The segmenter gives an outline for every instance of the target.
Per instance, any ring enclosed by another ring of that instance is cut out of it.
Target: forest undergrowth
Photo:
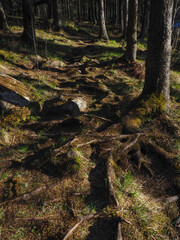
[[[1,109],[0,126],[0,239],[35,240],[73,239],[82,240],[118,239],[118,234],[125,240],[179,239],[180,223],[175,220],[179,215],[180,157],[179,127],[180,115],[180,62],[176,59],[178,48],[172,57],[171,84],[171,97],[170,110],[168,114],[163,113],[163,100],[152,95],[149,101],[138,99],[143,87],[145,74],[146,42],[139,41],[137,62],[132,64],[123,62],[122,58],[125,48],[125,42],[118,37],[116,27],[111,29],[109,42],[97,40],[98,28],[87,23],[75,26],[70,23],[59,32],[46,31],[42,29],[37,30],[37,52],[21,43],[19,39],[23,29],[18,26],[10,26],[11,32],[0,32],[1,43],[0,54],[0,72],[11,76],[26,86],[31,102],[30,106],[24,107],[13,106],[11,110],[6,112]],[[82,109],[77,108],[76,102],[82,102]]]

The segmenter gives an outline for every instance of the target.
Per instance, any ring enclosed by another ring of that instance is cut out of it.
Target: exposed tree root
[[[117,236],[116,240],[123,240],[122,236],[121,223],[119,221],[118,226]]]
[[[56,184],[51,184],[49,185],[45,185],[35,189],[35,190],[32,191],[28,193],[22,194],[24,195],[19,196],[14,199],[8,200],[9,201],[5,201],[1,203],[0,204],[1,205],[3,205],[8,203],[11,202],[11,203],[21,201],[28,201],[37,195],[44,191],[49,190],[47,189],[52,189],[55,185]]]
[[[117,208],[118,206],[119,208],[119,203],[118,198],[115,191],[113,184],[115,182],[115,178],[116,178],[114,170],[112,165],[113,157],[111,152],[108,153],[107,164],[107,169],[108,181],[109,193],[110,197],[115,204]]]

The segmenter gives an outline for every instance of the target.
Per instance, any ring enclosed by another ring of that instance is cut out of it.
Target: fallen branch
[[[87,216],[81,217],[81,220],[76,224],[75,225],[71,230],[70,228],[70,230],[65,236],[63,239],[63,240],[67,240],[68,238],[76,229],[84,220],[87,220],[92,218],[96,215],[94,214],[92,214]]]
[[[59,218],[60,214],[52,214],[54,215],[50,215],[39,217],[30,217],[22,218],[16,217],[15,220],[20,221],[20,220],[27,221],[32,221],[35,220],[33,221],[41,220],[54,219],[55,218],[56,220],[58,216]]]
[[[143,135],[143,133],[138,133],[136,138],[131,142],[124,148],[124,151],[126,151],[134,145],[136,144],[139,138],[139,137]]]
[[[92,117],[96,118],[106,121],[108,121],[112,123],[113,123],[111,120],[100,116],[87,114],[82,114],[85,116],[90,117],[94,118]]]
[[[78,140],[78,138],[77,137],[73,137],[72,139],[65,144],[58,148],[54,150],[55,157],[56,155],[57,157],[59,153],[63,147],[66,147],[70,145],[74,142]]]
[[[111,136],[102,136],[101,135],[102,139],[94,139],[85,143],[79,144],[78,143],[77,147],[81,147],[87,145],[89,145],[95,143],[101,143],[110,141],[120,139],[131,137],[133,135],[115,135]]]
[[[118,198],[115,192],[114,185],[113,187],[113,183],[115,180],[115,173],[112,165],[113,157],[111,152],[108,153],[107,164],[107,170],[108,182],[109,190],[109,194],[113,201],[116,205],[118,207],[119,207],[119,203]]]
[[[55,184],[51,184],[49,185],[45,185],[35,189],[35,190],[32,191],[28,193],[22,194],[24,195],[19,196],[14,199],[8,200],[1,203],[0,204],[1,205],[6,204],[10,202],[14,203],[13,202],[23,201],[27,201],[29,200],[38,194],[46,190],[51,189],[55,186]]]

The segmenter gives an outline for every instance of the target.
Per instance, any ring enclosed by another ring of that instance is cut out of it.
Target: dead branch
[[[52,121],[48,121],[33,123],[28,123],[23,126],[26,127],[31,128],[35,130],[39,128],[50,127],[56,124],[59,124],[63,122],[65,120],[50,120]]]
[[[92,117],[96,118],[106,121],[108,121],[112,123],[113,123],[111,120],[100,116],[87,114],[84,114],[84,116],[90,117],[94,118]]]
[[[101,135],[102,139],[94,139],[85,143],[79,144],[78,143],[77,147],[81,147],[87,145],[89,145],[95,143],[101,143],[110,141],[120,139],[131,137],[133,135],[114,135],[110,136],[102,136]]]
[[[69,230],[69,231],[65,236],[63,239],[63,240],[67,240],[68,238],[76,229],[84,220],[87,220],[92,218],[96,215],[95,214],[91,214],[91,215],[81,217],[80,219],[82,219],[76,224],[75,225],[75,226]]]
[[[46,190],[51,189],[56,185],[54,184],[48,184],[50,185],[45,185],[35,189],[35,190],[32,191],[28,193],[22,194],[24,195],[19,196],[14,199],[8,200],[0,203],[0,206],[5,204],[10,203],[21,201],[27,201],[29,200],[38,194]]]
[[[13,202],[20,201],[27,201],[29,200],[38,194],[46,190],[51,189],[53,188],[55,184],[51,184],[49,185],[45,185],[41,187],[37,188],[29,193],[27,193],[14,199],[13,198]]]
[[[72,139],[65,144],[58,148],[54,150],[55,157],[56,155],[57,157],[60,151],[61,153],[61,149],[64,147],[66,147],[70,145],[74,142],[78,140],[78,138],[77,137],[73,137]]]
[[[119,240],[123,240],[122,236],[121,223],[119,221],[118,225],[117,238],[115,239]]]
[[[51,214],[53,215],[49,215],[40,217],[28,217],[22,218],[16,217],[15,220],[20,221],[20,220],[27,221],[33,221],[42,220],[57,219],[58,216],[59,218],[60,214]]]
[[[138,133],[136,138],[125,147],[124,150],[125,151],[132,147],[132,146],[136,144],[139,138],[139,137],[143,135],[143,133]]]
[[[107,164],[107,171],[108,179],[109,193],[111,198],[116,205],[118,208],[119,206],[119,202],[116,194],[115,191],[113,184],[115,180],[115,173],[112,165],[113,157],[111,152],[108,153]]]

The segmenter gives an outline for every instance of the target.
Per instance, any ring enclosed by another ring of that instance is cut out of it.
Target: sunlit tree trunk
[[[146,65],[146,75],[144,88],[141,96],[146,96],[150,95],[154,93],[158,95],[163,95],[167,102],[166,106],[166,110],[168,110],[169,98],[170,94],[169,73],[170,69],[171,47],[172,20],[173,0],[151,0],[150,20],[148,38],[148,45]]]
[[[100,26],[100,30],[99,37],[104,39],[107,40],[109,39],[107,32],[105,21],[104,6],[104,0],[99,0],[99,6],[100,16],[100,20],[99,24]]]
[[[137,23],[138,17],[137,19],[138,5],[138,0],[129,0],[129,13],[127,33],[127,44],[125,56],[126,60],[130,62],[134,62],[136,61],[137,47]]]

